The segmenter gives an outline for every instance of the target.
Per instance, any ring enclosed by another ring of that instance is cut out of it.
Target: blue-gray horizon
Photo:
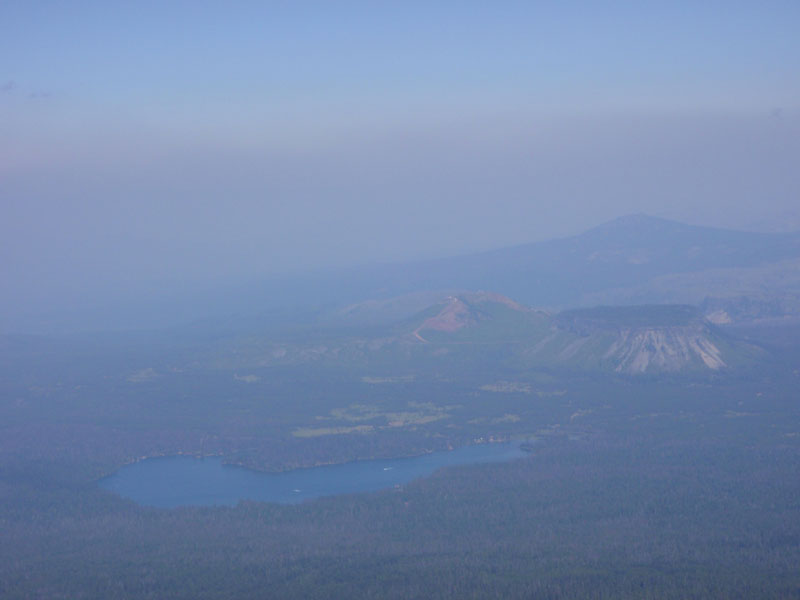
[[[275,2],[134,4],[19,2],[0,6],[6,33],[0,41],[0,245],[5,321],[24,311],[86,306],[101,299],[142,293],[171,294],[182,288],[244,281],[273,273],[453,255],[573,234],[614,217],[641,212],[694,224],[766,231],[800,228],[800,70],[799,4],[776,2],[678,3],[650,6],[632,2],[472,3]]]

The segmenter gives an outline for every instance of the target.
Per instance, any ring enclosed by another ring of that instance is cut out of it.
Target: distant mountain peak
[[[521,305],[507,297],[500,294],[489,292],[465,292],[449,296],[439,305],[443,307],[434,315],[427,318],[413,333],[417,338],[421,338],[420,331],[432,331],[452,333],[468,326],[491,318],[490,313],[485,310],[486,305],[501,305],[512,310],[527,313],[530,309]]]
[[[633,213],[621,216],[611,220],[605,224],[635,225],[667,222],[672,223],[678,223],[678,222],[646,214],[647,213]]]
[[[679,230],[692,229],[694,226],[677,221],[649,215],[642,213],[636,213],[628,215],[624,215],[590,229],[584,233],[589,235],[593,232],[611,232],[618,233],[624,231],[633,231],[637,232],[646,231],[657,231],[662,232]]]
[[[417,336],[419,331],[424,330],[430,330],[448,332],[454,332],[478,320],[473,310],[462,300],[456,296],[450,296],[445,301],[445,305],[439,313],[426,319],[416,331]]]

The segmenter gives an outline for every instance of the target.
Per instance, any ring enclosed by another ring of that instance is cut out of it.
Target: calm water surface
[[[220,457],[198,458],[182,456],[149,459],[123,467],[116,473],[99,481],[101,486],[144,505],[168,508],[185,505],[233,505],[244,499],[282,503],[295,503],[323,496],[378,490],[404,484],[418,478],[428,476],[441,467],[456,465],[506,461],[526,455],[517,443],[477,445],[410,458],[365,461],[295,470],[282,473],[264,473],[229,465],[223,465]]]

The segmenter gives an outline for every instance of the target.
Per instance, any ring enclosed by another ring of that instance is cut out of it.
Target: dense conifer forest
[[[366,377],[356,371],[316,369],[256,370],[257,381],[227,369],[170,371],[168,365],[189,364],[197,358],[166,344],[161,362],[147,354],[158,377],[139,372],[136,343],[98,347],[73,341],[69,352],[23,354],[15,347],[15,360],[5,362],[0,477],[0,595],[5,598],[352,598],[480,598],[787,598],[800,597],[800,441],[795,360],[788,354],[759,374],[637,378],[540,371],[512,383],[493,370],[454,374],[419,372],[415,379]],[[407,456],[491,439],[531,440],[529,455],[513,462],[448,468],[404,486],[373,493],[328,497],[292,506],[243,501],[234,507],[148,508],[98,488],[96,479],[135,459],[166,454],[222,454],[227,461],[266,471],[386,456]],[[373,423],[373,430],[334,434],[320,425],[346,422]]]

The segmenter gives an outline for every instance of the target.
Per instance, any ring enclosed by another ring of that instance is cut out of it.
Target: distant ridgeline
[[[239,346],[226,359],[229,366],[279,365],[317,363],[334,367],[371,366],[403,374],[421,368],[452,365],[521,370],[536,368],[554,368],[635,375],[641,374],[709,372],[752,364],[765,354],[763,350],[727,334],[704,318],[699,308],[687,305],[655,305],[604,307],[568,310],[555,314],[527,307],[499,294],[483,292],[442,293],[440,300],[406,317],[399,308],[403,298],[352,306],[341,312],[343,325],[339,332],[332,324],[321,338],[309,333],[306,337],[271,341],[249,350]],[[354,314],[374,325],[367,332],[352,328]],[[418,309],[418,298],[408,298],[408,309]],[[388,305],[390,316],[381,317]]]
[[[611,330],[618,331],[622,329],[684,327],[703,320],[698,308],[690,305],[640,305],[638,306],[604,306],[582,309],[565,310],[559,313],[555,320],[560,328],[571,331],[580,335],[587,335],[599,330]]]
[[[722,322],[789,315],[800,317],[800,233],[772,234],[737,231],[695,226],[643,215],[633,215],[620,218],[575,236],[451,258],[359,268],[337,273],[328,284],[321,280],[318,290],[333,302],[358,302],[368,298],[387,298],[430,290],[492,290],[528,305],[562,309],[582,306],[664,304],[707,304]],[[324,291],[334,284],[347,295],[336,298]]]
[[[625,307],[599,307],[591,309],[571,310],[560,313],[555,320],[559,330],[578,336],[578,341],[570,341],[557,355],[563,357],[571,353],[582,361],[610,367],[615,371],[633,374],[651,372],[673,372],[706,368],[714,370],[740,364],[749,357],[753,358],[759,353],[756,348],[725,335],[703,318],[698,308],[686,305],[648,305]],[[590,348],[589,353],[581,349],[585,347]]]
[[[265,281],[246,295],[263,310],[271,306],[351,307],[352,316],[367,317],[379,305],[386,311],[402,312],[403,305],[415,303],[419,310],[433,302],[439,290],[490,290],[529,306],[546,307],[552,311],[578,307],[665,304],[689,304],[702,307],[704,315],[715,323],[734,323],[790,317],[800,320],[800,233],[767,234],[693,226],[643,215],[623,217],[584,232],[580,235],[443,259],[360,267],[300,277],[290,277]]]
[[[288,320],[312,328],[324,323],[333,310],[343,319],[342,307],[350,306],[349,319],[358,326],[375,325],[375,306],[382,307],[381,318],[405,313],[413,303],[419,311],[441,298],[441,290],[490,290],[524,304],[554,311],[580,307],[663,304],[689,304],[702,307],[704,315],[716,324],[738,324],[800,318],[800,233],[769,234],[699,227],[642,215],[625,216],[574,236],[448,258],[363,266],[274,276],[235,286],[221,286],[171,299],[138,299],[129,305],[87,309],[87,315],[44,316],[34,330],[43,332],[65,330],[131,328],[155,328],[193,321],[207,327],[245,329],[283,326]]]

